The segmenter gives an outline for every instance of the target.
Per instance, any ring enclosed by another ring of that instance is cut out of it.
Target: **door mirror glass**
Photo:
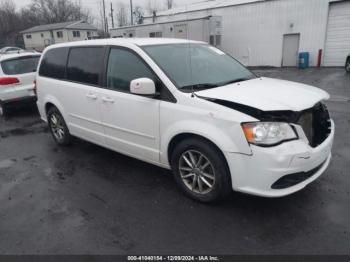
[[[148,78],[139,78],[131,81],[130,86],[130,92],[134,94],[143,95],[147,95],[147,96],[156,94],[156,90],[154,81]]]

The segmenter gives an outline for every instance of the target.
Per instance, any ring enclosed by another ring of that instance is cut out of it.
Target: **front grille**
[[[310,147],[316,147],[321,144],[326,140],[329,135],[331,131],[331,125],[329,113],[326,106],[322,103],[319,103],[312,108],[313,109],[306,110],[302,112],[297,122],[302,127],[305,134],[309,141]]]
[[[283,189],[291,187],[300,183],[308,179],[314,175],[323,167],[326,162],[327,161],[323,162],[323,163],[311,170],[306,172],[302,172],[286,175],[277,180],[271,187],[273,189]]]

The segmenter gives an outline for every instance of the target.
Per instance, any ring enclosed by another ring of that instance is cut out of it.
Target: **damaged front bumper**
[[[320,145],[314,148],[309,145],[305,139],[301,139],[284,143],[275,147],[262,147],[251,145],[252,155],[248,155],[232,153],[224,153],[230,169],[232,181],[232,186],[235,191],[266,197],[280,197],[291,194],[300,190],[310,183],[318,178],[327,168],[330,162],[331,156],[331,151],[334,138],[334,122],[331,120],[331,132],[325,141]]]

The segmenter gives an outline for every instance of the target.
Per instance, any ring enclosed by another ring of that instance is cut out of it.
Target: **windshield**
[[[13,75],[29,73],[34,72],[36,71],[40,56],[25,56],[27,57],[23,57],[7,60],[1,62],[1,66],[4,73],[4,74],[9,75]]]
[[[205,44],[170,44],[166,45],[160,45],[144,46],[143,49],[162,69],[177,87],[179,89],[186,92],[194,90],[196,91],[226,85],[228,84],[251,79],[256,78],[255,75],[230,56],[216,48]]]

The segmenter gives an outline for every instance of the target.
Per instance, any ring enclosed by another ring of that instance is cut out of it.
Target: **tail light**
[[[14,77],[0,77],[0,86],[7,85],[16,84],[20,82],[18,78]]]

